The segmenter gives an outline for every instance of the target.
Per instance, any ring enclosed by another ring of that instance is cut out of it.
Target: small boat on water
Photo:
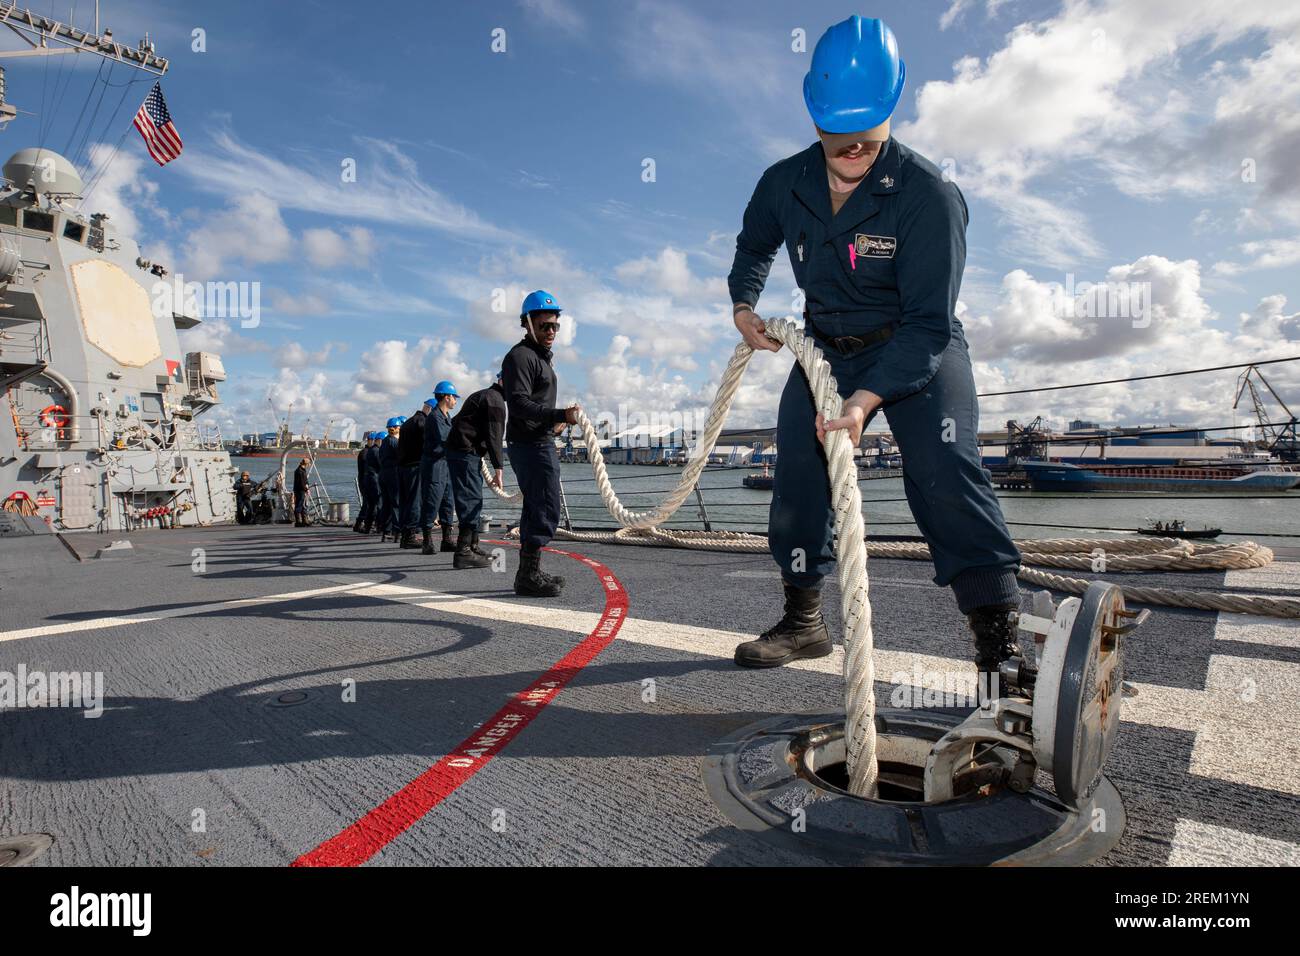
[[[747,475],[741,480],[744,487],[756,490],[772,490],[774,486],[774,478],[768,465],[764,464],[762,473],[752,473]]]
[[[1149,523],[1147,527],[1138,529],[1139,534],[1176,538],[1188,540],[1206,540],[1218,537],[1222,532],[1222,528],[1187,529],[1183,521],[1177,519],[1166,522],[1157,520]]]

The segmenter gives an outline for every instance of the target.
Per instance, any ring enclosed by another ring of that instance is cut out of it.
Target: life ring
[[[40,422],[43,426],[57,428],[60,440],[64,437],[64,431],[70,423],[70,417],[64,407],[56,404],[48,406],[39,413]]]

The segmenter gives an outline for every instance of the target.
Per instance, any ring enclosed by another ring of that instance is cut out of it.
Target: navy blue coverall
[[[503,361],[502,374],[503,388],[509,414],[506,434],[508,455],[523,498],[519,530],[522,551],[538,551],[553,538],[561,516],[560,465],[554,439],[554,425],[565,423],[565,409],[555,407],[557,383],[551,364],[552,351],[526,338],[511,349]]]
[[[494,470],[501,470],[503,466],[501,448],[507,413],[503,388],[499,383],[473,393],[467,398],[452,424],[451,432],[447,439],[447,460],[456,509],[461,528],[477,529],[481,515],[483,499],[482,456],[488,457]]]
[[[965,259],[966,204],[960,192],[930,161],[890,138],[865,177],[833,216],[824,154],[820,142],[770,167],[761,177],[746,210],[728,283],[733,302],[756,306],[777,249],[785,243],[797,283],[806,295],[805,330],[815,336],[832,369],[842,398],[862,388],[877,394],[903,457],[905,491],[914,519],[929,545],[939,585],[952,587],[962,614],[981,606],[1017,603],[1020,556],[1008,532],[977,445],[978,409],[966,340],[955,310]],[[782,392],[778,416],[778,457],[769,520],[769,546],[787,582],[802,588],[818,587],[832,565],[833,514],[825,454],[815,435],[815,409],[806,376],[796,364]],[[835,339],[847,336],[871,338],[865,347]]]
[[[300,465],[295,470],[293,477],[293,500],[295,521],[306,521],[306,498],[309,488],[308,473],[306,468]]]
[[[378,458],[380,466],[379,475],[381,494],[381,501],[378,520],[381,534],[396,533],[399,528],[399,445],[397,435],[387,435],[382,441],[378,450]]]
[[[398,527],[404,532],[414,532],[418,529],[422,509],[420,480],[426,413],[421,409],[407,419],[399,429],[398,512]]]
[[[360,513],[358,519],[367,529],[371,526],[377,515],[381,495],[379,470],[380,465],[376,446],[370,445],[360,450],[358,458],[358,483],[362,500]]]
[[[420,465],[421,504],[420,508],[421,528],[428,530],[433,528],[435,516],[442,526],[451,526],[454,521],[453,498],[446,455],[446,441],[452,426],[451,418],[440,407],[435,407],[432,413],[427,416]]]

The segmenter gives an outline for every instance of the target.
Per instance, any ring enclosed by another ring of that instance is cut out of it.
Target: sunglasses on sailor
[[[551,322],[546,322],[536,323],[536,327],[539,332],[558,332],[560,328],[560,323],[553,321]]]

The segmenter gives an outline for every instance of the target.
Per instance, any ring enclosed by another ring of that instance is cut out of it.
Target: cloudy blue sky
[[[982,390],[1018,388],[1300,353],[1300,7],[1271,0],[1026,3],[1014,0],[891,2],[866,7],[824,2],[400,2],[103,2],[103,21],[131,43],[147,29],[172,66],[162,84],[186,152],[166,168],[155,167],[128,122],[152,81],[116,67],[88,100],[98,63],[8,61],[9,99],[28,111],[8,127],[10,147],[44,144],[103,168],[86,203],[136,235],[148,256],[193,280],[260,282],[263,320],[255,329],[212,316],[185,344],[222,353],[230,376],[218,416],[230,431],[268,429],[267,395],[315,427],[349,416],[366,426],[414,409],[439,378],[481,388],[517,334],[517,303],[527,289],[547,287],[568,307],[557,360],[562,395],[595,410],[685,411],[706,406],[736,339],[724,283],[743,207],[762,169],[813,141],[799,88],[817,35],[852,12],[884,18],[896,32],[909,74],[894,133],[950,171],[970,201],[969,259],[960,303]],[[1229,425],[1232,374],[1148,384],[984,401],[984,428],[1014,416]],[[1150,294],[1149,323],[1091,316],[1051,291],[1070,282],[1140,283]],[[732,421],[771,425],[789,356],[756,358]],[[759,311],[788,315],[794,289],[789,264],[779,258]],[[1268,373],[1300,404],[1300,369]],[[81,0],[74,20],[89,27],[92,2]],[[356,182],[341,181],[345,161],[355,161]],[[206,51],[195,52],[194,29],[202,28]]]

